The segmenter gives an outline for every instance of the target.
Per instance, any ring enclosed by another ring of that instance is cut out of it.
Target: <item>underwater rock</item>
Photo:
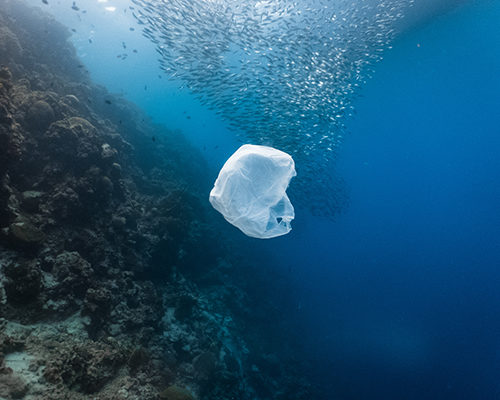
[[[177,306],[174,315],[176,319],[182,321],[191,316],[193,308],[197,303],[196,299],[189,295],[182,295],[178,297]]]
[[[118,321],[123,328],[128,331],[136,331],[142,328],[150,328],[157,329],[161,321],[163,308],[161,298],[158,294],[156,289],[150,281],[138,282],[133,283],[131,288],[127,291],[125,300],[116,305],[111,313],[111,317],[114,321]]]
[[[6,177],[0,178],[0,227],[7,226],[10,221],[15,217],[15,214],[9,205],[9,201],[12,196],[11,189],[7,183]],[[8,229],[4,232],[8,234]],[[1,176],[1,170],[0,173]]]
[[[89,288],[86,293],[85,296],[82,309],[82,315],[90,317],[90,323],[87,328],[91,337],[95,335],[98,330],[103,328],[111,310],[113,302],[113,296],[111,291],[105,287],[96,288]]]
[[[41,290],[42,284],[40,267],[36,261],[31,261],[29,262],[14,262],[6,266],[4,271],[6,279],[4,283],[4,288],[9,302],[17,304],[26,304],[36,299]]]
[[[0,373],[0,398],[11,399],[22,399],[27,393],[29,388],[27,384],[20,377],[15,375],[12,373]]]
[[[112,178],[117,179],[121,177],[122,169],[121,165],[115,162],[111,165],[110,174]]]
[[[74,95],[65,95],[62,99],[66,104],[72,106],[72,107],[76,107],[80,104],[80,100]]]
[[[43,132],[55,119],[55,115],[53,110],[51,106],[46,102],[42,100],[38,100],[28,110],[26,117],[26,120],[31,128],[38,131]]]
[[[47,274],[46,281],[51,283],[46,288],[48,300],[44,303],[43,308],[52,313],[69,315],[69,313],[77,311],[81,306],[85,295],[93,280],[94,272],[90,264],[75,251],[71,252],[65,251],[56,256],[52,266],[43,267],[51,272]]]
[[[165,400],[195,400],[195,399],[191,393],[187,390],[178,386],[174,385],[170,386],[162,392],[160,394],[160,399]]]
[[[125,227],[127,222],[125,217],[121,216],[113,216],[112,221],[112,225],[115,229],[119,230],[123,230]]]
[[[2,66],[0,69],[0,81],[1,83],[4,84],[5,82],[1,82],[1,81],[11,81],[12,79],[12,74],[9,69],[5,66]]]
[[[90,264],[86,260],[81,257],[79,253],[75,251],[71,252],[66,251],[58,255],[55,260],[53,268],[53,272],[57,278],[59,283],[57,288],[60,293],[69,293],[81,299],[85,294],[90,281],[90,279],[93,274],[93,270]]]
[[[60,219],[73,219],[77,216],[82,212],[82,205],[78,193],[72,188],[63,184],[59,187],[55,189],[54,194],[50,202],[52,210],[53,210],[52,214],[55,218]]]
[[[128,363],[130,369],[134,371],[136,370],[142,365],[149,361],[150,357],[145,348],[141,347],[136,347],[132,352],[127,362],[127,365]]]
[[[21,207],[25,210],[29,212],[35,212],[39,211],[40,202],[43,195],[43,193],[38,191],[26,191],[22,193],[21,198]]]
[[[113,149],[109,144],[105,143],[101,146],[101,155],[102,159],[106,160],[107,159],[112,159],[117,153],[116,149]]]
[[[196,372],[200,377],[204,378],[208,378],[216,371],[217,365],[217,359],[213,352],[208,351],[199,355],[193,359],[193,367]]]
[[[117,345],[100,342],[86,341],[88,342],[65,347],[63,351],[54,359],[49,361],[43,373],[44,378],[51,383],[57,383],[61,382],[68,387],[83,393],[89,394],[94,393],[101,389],[108,382],[114,378],[120,366],[124,365],[126,352]]]
[[[240,368],[240,365],[238,361],[234,356],[230,354],[226,354],[224,357],[224,362],[228,371],[232,373],[234,373],[239,372]]]
[[[22,53],[22,47],[17,37],[8,27],[4,26],[0,26],[0,59],[4,60],[8,60],[14,58],[18,58]]]
[[[107,196],[112,194],[114,187],[113,183],[109,177],[105,176],[104,176],[100,179],[99,186],[99,190]]]
[[[101,151],[101,145],[98,138],[96,128],[89,122],[85,119],[80,117],[70,117],[52,123],[43,136],[43,142],[48,151],[75,168],[82,169],[87,167],[99,160]]]
[[[0,333],[0,354],[7,354],[13,352],[21,351],[24,347],[25,344],[22,340],[14,338],[3,333]],[[1,362],[0,365],[1,367]]]
[[[12,238],[15,244],[28,245],[37,245],[41,243],[45,238],[45,234],[28,221],[20,221],[12,223],[9,227],[9,231]]]
[[[6,106],[2,104],[0,104],[0,122],[8,124],[12,123],[12,116],[9,112]],[[7,142],[7,135],[5,135],[5,138],[2,138],[3,141]]]
[[[12,116],[8,110],[7,107],[10,101],[9,96],[13,86],[12,79],[12,74],[9,69],[5,66],[0,66],[0,118],[0,122],[8,124],[11,124],[13,120]]]
[[[9,165],[14,162],[18,161],[21,154],[22,146],[24,141],[24,137],[13,115],[15,112],[15,108],[12,102],[11,96],[12,82],[12,75],[10,71],[7,67],[1,67],[0,70],[0,179],[4,175]]]
[[[110,202],[114,193],[115,186],[112,180],[107,176],[103,174],[103,170],[94,165],[82,172],[82,176],[75,182],[74,189],[78,195],[79,200],[81,204],[79,211],[84,218],[96,218],[97,214],[105,212],[107,213],[106,207]]]
[[[65,245],[66,251],[75,251],[79,253],[81,257],[88,261],[95,268],[99,267],[101,274],[107,276],[110,271],[110,267],[109,263],[119,263],[119,255],[109,248],[109,244],[104,237],[103,231],[86,228],[87,229],[76,229],[66,237]],[[68,222],[73,224],[78,222]],[[107,257],[110,261],[105,261]]]

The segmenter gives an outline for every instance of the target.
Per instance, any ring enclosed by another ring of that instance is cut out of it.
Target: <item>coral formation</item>
[[[271,363],[272,356],[253,359],[250,354],[267,353],[261,337],[245,326],[249,314],[275,315],[266,302],[252,304],[247,285],[264,286],[255,281],[254,272],[234,267],[242,261],[233,257],[228,250],[233,244],[222,241],[224,226],[210,220],[215,215],[205,202],[209,181],[203,159],[181,134],[156,125],[131,104],[90,83],[67,39],[68,31],[45,14],[27,7],[20,0],[3,0],[0,12],[0,58],[5,65],[0,68],[0,399],[81,400],[91,398],[102,400],[205,399],[231,399],[282,398],[284,388],[294,381],[297,387],[286,399],[312,398],[297,373],[292,373],[293,361]],[[272,365],[272,374],[265,373],[265,365]]]
[[[170,386],[162,392],[160,393],[160,397],[161,399],[170,400],[194,400],[194,398],[189,391],[186,390],[175,385],[171,385],[173,386]]]

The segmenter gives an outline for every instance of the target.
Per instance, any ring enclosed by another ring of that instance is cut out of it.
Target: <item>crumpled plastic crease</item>
[[[280,236],[288,233],[291,229],[291,221],[295,218],[294,209],[286,193],[287,188],[292,177],[296,176],[295,164],[291,156],[286,153],[271,147],[247,144],[240,147],[226,162],[220,172],[209,197],[210,202],[215,209],[221,213],[228,222],[239,228],[242,232],[251,237],[265,239]]]

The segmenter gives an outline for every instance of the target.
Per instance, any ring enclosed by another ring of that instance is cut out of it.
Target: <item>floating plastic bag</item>
[[[296,176],[295,165],[291,156],[286,153],[271,147],[246,144],[240,147],[226,162],[221,170],[210,194],[210,202],[214,208],[222,214],[227,221],[237,227],[247,235],[256,238],[267,239],[287,234],[291,229],[290,223],[294,218],[294,209],[286,193],[288,185],[292,177]]]

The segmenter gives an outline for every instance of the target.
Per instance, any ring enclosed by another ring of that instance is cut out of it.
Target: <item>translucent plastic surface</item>
[[[222,214],[226,220],[238,228],[248,236],[264,239],[280,236],[288,233],[291,229],[290,223],[294,218],[294,209],[286,193],[289,182],[296,175],[294,162],[291,156],[286,153],[271,147],[246,144],[240,147],[225,163],[221,170],[210,194],[210,202],[214,208]]]

